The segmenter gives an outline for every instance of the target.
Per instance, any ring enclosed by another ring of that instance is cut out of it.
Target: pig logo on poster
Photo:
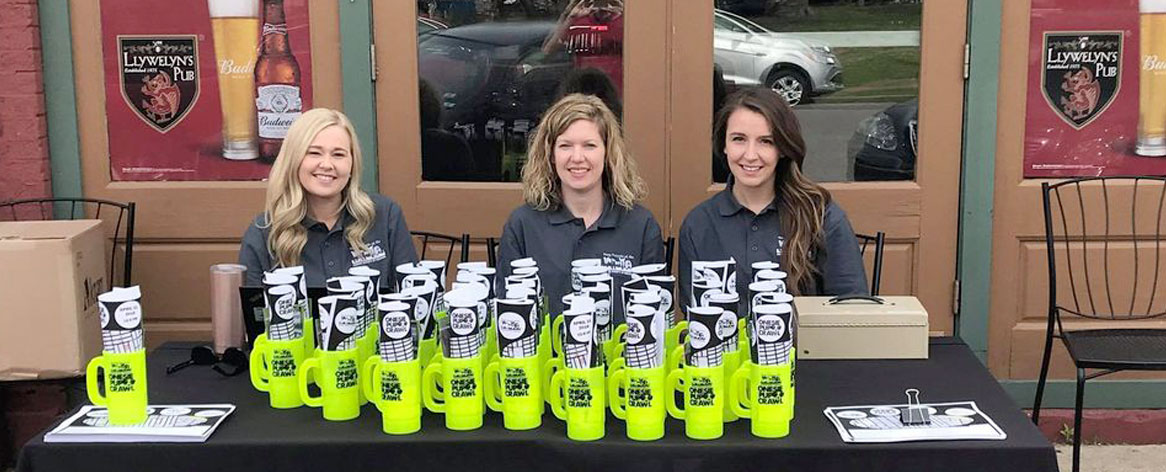
[[[1085,127],[1107,109],[1120,89],[1120,82],[1123,36],[1121,32],[1113,31],[1085,32],[1046,32],[1044,36],[1042,66],[1042,86],[1046,101],[1062,120],[1077,130]]]
[[[199,98],[199,64],[197,39],[194,35],[172,36],[144,36],[119,35],[117,39],[119,56],[119,74],[122,96],[136,115],[160,133],[165,133],[181,121]]]

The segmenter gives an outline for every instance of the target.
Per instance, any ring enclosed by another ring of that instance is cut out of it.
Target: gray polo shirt
[[[558,316],[563,310],[561,298],[572,291],[570,280],[571,261],[582,258],[600,258],[613,274],[617,284],[636,265],[663,262],[663,243],[660,228],[650,211],[637,204],[629,210],[605,198],[605,208],[598,220],[589,228],[584,227],[583,219],[575,217],[563,204],[558,210],[538,211],[525,204],[513,211],[504,227],[499,247],[498,274],[497,280],[502,284],[505,276],[511,274],[510,261],[526,257],[533,257],[539,266],[539,275],[549,299],[552,316]],[[617,306],[612,310],[617,322],[621,318],[622,310]]]
[[[394,281],[392,269],[400,264],[417,260],[415,249],[401,209],[394,201],[381,195],[369,193],[376,210],[374,220],[364,239],[367,250],[358,252],[350,248],[343,229],[355,220],[345,210],[332,229],[308,217],[301,223],[307,230],[307,242],[301,254],[301,263],[304,267],[308,286],[323,287],[327,278],[346,275],[352,266],[368,266],[381,272],[383,281]],[[275,266],[273,259],[267,248],[267,239],[270,228],[262,227],[265,221],[264,214],[259,214],[244,233],[239,255],[239,263],[247,266],[244,283],[253,286],[261,285],[262,272],[272,270]]]
[[[755,214],[737,202],[729,186],[723,191],[703,202],[687,214],[679,232],[679,263],[678,284],[683,304],[687,304],[690,296],[691,261],[722,260],[732,257],[737,261],[737,285],[739,293],[747,287],[751,263],[778,260],[777,251],[782,240],[776,201],[771,203],[759,214]],[[806,295],[841,295],[869,293],[859,246],[845,212],[832,200],[826,208],[823,227],[825,234],[824,248],[812,257],[820,275],[813,278]],[[742,310],[746,300],[742,295]]]

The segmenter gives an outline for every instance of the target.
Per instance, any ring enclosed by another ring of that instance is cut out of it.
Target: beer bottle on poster
[[[300,87],[300,70],[290,46],[282,0],[264,0],[262,34],[258,58],[255,68],[256,100],[260,159],[271,164],[278,154],[283,140],[292,122],[300,116],[303,108]]]

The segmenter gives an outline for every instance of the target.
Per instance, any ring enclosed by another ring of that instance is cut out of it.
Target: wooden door
[[[215,263],[236,262],[240,238],[253,217],[262,211],[266,182],[119,182],[111,179],[103,65],[106,52],[102,50],[100,1],[72,1],[70,6],[78,122],[84,196],[137,202],[133,280],[142,286],[148,344],[152,346],[174,339],[210,340],[209,267]],[[341,108],[339,47],[339,17],[336,5],[328,2],[309,2],[314,106]]]
[[[931,332],[951,334],[953,327],[953,300],[957,238],[963,94],[962,62],[966,27],[966,5],[960,2],[923,2],[920,26],[918,130],[918,162],[914,181],[876,182],[829,182],[824,184],[846,211],[856,232],[872,234],[881,230],[887,234],[881,294],[912,294],[920,298],[929,314]],[[713,2],[676,0],[671,3],[673,31],[684,31],[671,37],[669,116],[672,124],[669,138],[670,230],[676,235],[687,211],[725,187],[713,182],[710,166],[712,109],[710,100],[692,97],[712,97],[713,43]],[[808,143],[813,141],[805,120],[801,118]]]

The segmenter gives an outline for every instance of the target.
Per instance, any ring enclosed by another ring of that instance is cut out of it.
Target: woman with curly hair
[[[618,281],[635,265],[663,262],[663,246],[660,228],[651,213],[639,204],[646,194],[646,185],[636,172],[635,161],[627,150],[618,119],[600,99],[589,95],[569,94],[546,110],[533,136],[522,176],[524,204],[513,211],[505,225],[500,243],[498,268],[499,280],[510,273],[510,261],[531,256],[538,264],[540,277],[551,304],[551,313],[556,317],[562,310],[561,297],[571,291],[570,274],[572,259],[599,258]],[[612,310],[617,317],[623,312],[616,304]]]

